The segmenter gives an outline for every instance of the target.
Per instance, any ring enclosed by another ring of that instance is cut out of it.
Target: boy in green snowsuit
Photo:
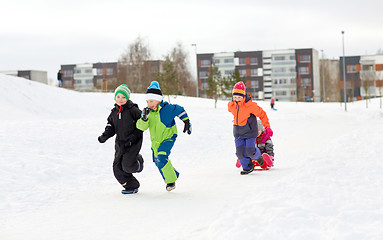
[[[147,102],[148,107],[144,108],[141,117],[137,122],[137,129],[144,131],[149,128],[152,145],[153,160],[158,168],[166,184],[166,190],[169,191],[175,189],[175,182],[178,178],[179,174],[174,168],[168,157],[177,137],[177,129],[174,118],[178,116],[185,124],[183,132],[186,133],[191,134],[191,126],[189,118],[184,108],[178,105],[170,104],[167,102],[163,101],[163,96],[157,81],[152,81],[151,84],[147,90],[145,97]]]

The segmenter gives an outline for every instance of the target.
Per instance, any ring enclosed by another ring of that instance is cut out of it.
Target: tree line
[[[138,93],[145,93],[151,81],[155,80],[159,82],[162,91],[164,95],[179,95],[196,96],[196,83],[192,80],[192,75],[188,67],[187,53],[184,49],[181,43],[177,43],[169,52],[169,53],[160,60],[152,60],[149,44],[141,37],[137,37],[133,43],[129,44],[126,50],[121,55],[118,61],[118,84],[126,83],[132,91]]]

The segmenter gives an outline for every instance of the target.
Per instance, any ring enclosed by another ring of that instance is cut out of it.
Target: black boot
[[[168,183],[166,186],[166,190],[168,191],[171,191],[176,188],[175,183],[176,182],[172,183]]]
[[[252,172],[254,167],[253,163],[254,162],[250,161],[248,167],[249,165],[250,170],[243,170],[239,173],[242,175],[246,175]]]

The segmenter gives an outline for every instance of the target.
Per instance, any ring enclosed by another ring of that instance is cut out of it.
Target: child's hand
[[[147,107],[142,110],[141,118],[143,121],[147,121],[148,120],[148,116],[150,112],[150,109]]]
[[[186,132],[190,135],[192,131],[192,129],[191,124],[189,119],[188,119],[184,121],[184,128],[183,132],[185,133]]]
[[[273,130],[272,132],[271,128],[266,128],[263,134],[262,141],[262,143],[264,143],[273,136]]]
[[[101,143],[104,143],[107,139],[103,136],[102,135],[98,137],[98,141]]]

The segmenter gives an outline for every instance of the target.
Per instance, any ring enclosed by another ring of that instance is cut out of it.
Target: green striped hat
[[[123,84],[119,86],[115,89],[114,99],[115,99],[117,94],[120,93],[125,96],[126,99],[129,100],[131,91],[130,90],[127,86],[126,84]]]

